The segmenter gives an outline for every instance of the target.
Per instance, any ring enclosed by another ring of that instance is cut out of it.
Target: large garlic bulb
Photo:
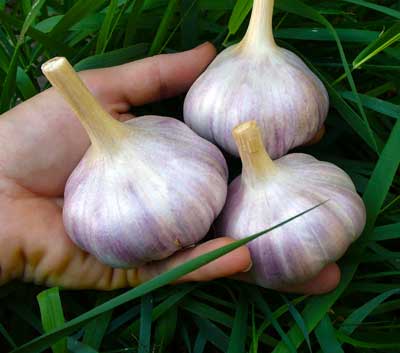
[[[276,45],[272,31],[273,0],[254,0],[253,11],[248,30],[241,42],[226,49],[218,56],[192,86],[186,98],[184,106],[184,118],[186,123],[201,136],[217,144],[230,153],[238,157],[238,151],[231,133],[234,127],[250,118],[257,121],[262,131],[263,140],[271,159],[279,158],[295,147],[310,141],[322,127],[329,109],[329,100],[327,92],[322,83],[297,55]]]
[[[154,260],[165,258],[180,249],[194,244],[204,237],[224,205],[227,189],[227,167],[222,153],[212,144],[198,136],[183,123],[175,119],[164,117],[150,116],[133,119],[124,124],[113,119],[96,101],[64,58],[56,58],[43,65],[43,71],[51,83],[60,91],[76,113],[90,137],[92,144],[66,184],[63,217],[67,233],[78,246],[92,254],[104,263],[116,267],[136,266]]]
[[[217,229],[220,234],[226,234],[234,238],[239,239],[269,228],[321,203],[322,205],[302,216],[264,235],[249,243],[252,259],[254,264],[251,275],[256,282],[265,287],[279,289],[291,284],[304,282],[317,274],[328,264],[334,262],[343,255],[351,243],[357,239],[365,226],[366,216],[365,207],[350,178],[344,171],[331,163],[319,161],[313,157],[305,154],[290,154],[273,162],[265,151],[259,128],[254,120],[240,125],[233,131],[243,164],[242,174],[229,185],[227,201],[219,219]]]

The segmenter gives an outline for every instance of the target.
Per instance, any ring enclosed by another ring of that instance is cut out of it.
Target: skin
[[[215,239],[178,253],[165,260],[135,269],[125,270],[109,268],[75,246],[65,232],[62,220],[62,196],[67,179],[89,146],[89,139],[79,122],[60,95],[52,88],[39,94],[2,115],[0,119],[0,237],[0,285],[14,279],[51,286],[56,285],[71,289],[88,289],[109,290],[137,285],[200,255],[232,242],[228,237]],[[207,43],[202,46],[183,53],[158,56],[111,68],[92,70],[80,73],[81,77],[104,107],[117,119],[122,121],[133,118],[128,113],[130,108],[184,93],[213,59],[216,55],[215,48]],[[238,274],[237,278],[246,280],[245,274],[251,267],[250,254],[245,246],[183,277],[177,282],[194,281],[206,281]],[[335,263],[327,267],[314,279],[308,283],[281,290],[311,294],[328,292],[337,286],[341,273]]]

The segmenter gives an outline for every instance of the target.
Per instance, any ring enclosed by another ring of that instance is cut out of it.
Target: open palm
[[[129,270],[113,269],[101,264],[93,257],[75,246],[65,232],[62,220],[62,196],[67,179],[89,146],[89,140],[81,125],[59,94],[53,89],[49,89],[4,114],[0,120],[0,251],[0,284],[16,278],[39,284],[54,285],[78,289],[89,288],[107,290],[135,285],[202,254],[231,242],[230,238],[219,238],[180,252],[165,260]],[[128,113],[131,106],[137,106],[185,92],[215,56],[215,49],[210,44],[179,54],[159,56],[112,68],[93,70],[82,72],[81,76],[92,92],[102,104],[116,119],[125,120],[132,118]],[[246,271],[251,265],[249,253],[245,246],[184,277],[180,281],[202,281],[232,275]],[[330,265],[314,280],[290,290],[312,293],[327,292],[338,284],[339,272],[337,265]]]

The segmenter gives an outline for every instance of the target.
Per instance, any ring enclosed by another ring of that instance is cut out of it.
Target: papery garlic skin
[[[244,163],[243,174],[234,180],[229,187],[227,201],[217,225],[218,234],[227,234],[237,240],[272,227],[321,203],[326,202],[308,213],[248,243],[253,261],[251,276],[256,283],[267,288],[282,289],[293,284],[305,282],[319,273],[326,265],[339,259],[362,232],[366,221],[365,207],[350,178],[344,171],[331,163],[319,161],[312,156],[297,153],[288,155],[276,161],[259,173],[252,171],[250,164]]]
[[[231,154],[238,156],[239,154],[231,134],[234,127],[249,119],[256,120],[262,131],[264,144],[272,160],[281,157],[290,150],[311,140],[322,127],[329,111],[329,97],[323,84],[297,55],[275,44],[272,34],[272,0],[255,0],[252,17],[247,34],[241,42],[226,49],[220,53],[207,69],[197,80],[188,92],[184,105],[184,122],[201,136],[218,145]]]
[[[165,258],[180,249],[194,244],[204,237],[226,201],[228,172],[225,159],[217,147],[197,135],[183,123],[173,118],[150,116],[133,119],[125,123],[118,122],[110,116],[91,94],[65,58],[54,58],[43,65],[42,70],[51,83],[59,90],[76,114],[89,136],[91,145],[76,168],[68,179],[64,194],[63,220],[67,234],[80,247],[95,256],[102,262],[113,267],[134,267],[148,262]]]
[[[151,116],[132,119],[127,123],[132,129],[132,138],[126,137],[111,154],[99,156],[90,149],[69,178],[65,192],[65,200],[63,217],[67,233],[78,246],[94,255],[101,261],[114,267],[136,266],[148,262],[165,258],[180,249],[196,243],[205,236],[214,220],[220,212],[226,199],[227,183],[227,170],[226,163],[221,153],[215,146],[199,137],[181,122],[170,118]]]

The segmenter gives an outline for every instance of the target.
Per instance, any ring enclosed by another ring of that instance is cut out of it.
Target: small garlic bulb
[[[208,68],[198,79],[191,88],[185,100],[184,109],[184,122],[201,136],[218,145],[233,155],[239,155],[231,133],[234,127],[250,118],[257,121],[262,131],[264,144],[273,160],[286,154],[290,149],[304,144],[312,139],[322,127],[329,109],[329,97],[323,84],[297,55],[276,45],[272,31],[273,0],[254,0],[252,15],[247,33],[239,44],[231,46],[218,55]]]
[[[249,243],[252,259],[254,265],[251,274],[256,283],[269,288],[279,289],[291,284],[304,282],[319,273],[326,265],[339,259],[345,252],[351,243],[357,239],[365,226],[366,218],[365,207],[350,178],[343,170],[328,162],[321,162],[307,154],[291,154],[272,162],[265,149],[256,121],[240,124],[233,132],[243,164],[242,174],[229,185],[227,202],[217,223],[217,232],[239,239],[272,227],[321,203],[322,205],[300,217],[264,235]]]
[[[227,165],[222,153],[215,146],[198,136],[183,123],[175,119],[156,116],[150,116],[133,119],[124,124],[113,119],[97,102],[84,85],[65,58],[56,58],[44,64],[42,70],[51,83],[60,91],[71,106],[89,135],[92,144],[66,184],[63,217],[67,233],[78,246],[94,255],[102,262],[114,267],[127,267],[165,258],[180,249],[196,243],[205,236],[214,220],[220,212],[226,199],[227,187]]]

